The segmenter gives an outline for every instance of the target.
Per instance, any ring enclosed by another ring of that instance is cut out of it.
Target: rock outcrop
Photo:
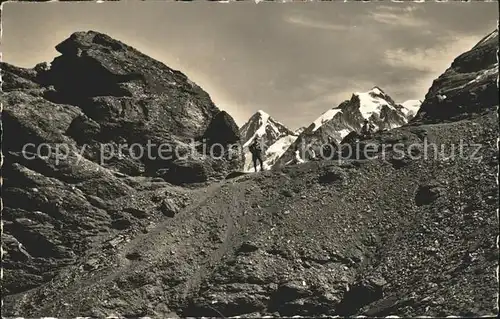
[[[52,279],[62,267],[72,263],[89,249],[94,243],[124,231],[132,234],[162,216],[159,205],[142,193],[143,202],[133,203],[134,194],[145,187],[160,188],[173,188],[166,181],[176,184],[202,183],[214,179],[223,179],[229,172],[241,167],[243,162],[241,154],[229,155],[229,145],[239,143],[239,130],[233,119],[214,105],[208,94],[182,74],[126,45],[103,34],[90,31],[75,33],[55,48],[62,54],[49,64],[41,63],[31,69],[19,68],[2,62],[2,124],[3,134],[2,149],[4,160],[2,169],[3,183],[2,187],[5,246],[3,293],[12,294],[36,287]],[[217,157],[211,157],[208,150],[217,143],[224,147],[217,150]],[[160,155],[162,143],[168,151]]]
[[[204,138],[208,138],[210,145],[218,144],[238,143],[238,129],[232,118],[214,105],[208,94],[180,72],[176,71],[128,46],[103,34],[91,31],[74,33],[55,48],[62,54],[49,65],[40,64],[32,70],[18,68],[2,63],[4,80],[3,89],[7,93],[4,101],[5,115],[8,127],[16,130],[16,134],[28,135],[40,129],[39,121],[47,114],[57,113],[59,109],[71,109],[74,114],[65,118],[71,123],[65,123],[65,133],[60,126],[58,133],[74,140],[79,147],[85,146],[84,157],[126,174],[155,176],[158,169],[165,169],[170,172],[161,176],[169,181],[176,182],[180,179],[176,175],[178,154],[191,143],[196,143],[196,150],[203,149],[200,145]],[[235,157],[232,161],[224,160],[217,164],[223,171],[217,172],[207,169],[205,180],[214,174],[219,177],[241,165],[241,158]],[[12,103],[19,103],[37,119],[29,119],[30,123],[20,124]],[[132,144],[139,144],[144,151],[148,148],[150,153],[146,156],[137,156],[131,152]],[[204,166],[204,162],[195,159],[208,154],[198,153],[189,154],[192,161]],[[109,149],[106,160],[98,157],[104,143]],[[48,131],[57,125],[46,119],[44,129]],[[163,154],[159,151],[161,144],[170,150]],[[40,103],[47,105],[43,111],[35,106]],[[116,160],[119,155],[127,160]],[[46,138],[40,141],[54,142]],[[218,135],[213,132],[225,132]],[[120,146],[125,146],[120,153]]]
[[[446,71],[433,82],[417,115],[414,119],[413,123],[429,123],[447,121],[452,121],[465,118],[471,115],[484,113],[497,106],[499,97],[497,84],[498,72],[498,30],[495,30],[484,38],[470,50],[457,57]]]

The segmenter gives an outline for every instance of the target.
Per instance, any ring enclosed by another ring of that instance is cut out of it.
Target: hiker
[[[262,149],[260,143],[260,141],[256,138],[255,138],[249,148],[250,151],[252,155],[252,159],[255,171],[256,173],[257,171],[257,161],[261,162],[260,163],[261,171],[263,171],[263,162],[261,152],[262,154]]]
[[[364,123],[361,129],[361,135],[364,137],[368,137],[371,133],[371,125],[370,125],[368,120],[366,119],[365,118]]]

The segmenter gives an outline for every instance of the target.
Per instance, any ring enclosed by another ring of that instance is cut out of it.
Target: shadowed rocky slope
[[[238,129],[232,118],[218,109],[212,102],[208,94],[182,74],[120,42],[100,33],[90,31],[76,33],[55,47],[62,54],[53,60],[50,66],[42,63],[31,69],[22,69],[2,63],[3,77],[4,105],[3,120],[8,132],[16,131],[17,140],[8,139],[5,143],[6,150],[17,150],[26,142],[36,138],[36,142],[74,142],[76,148],[87,145],[83,152],[84,157],[95,162],[102,163],[99,150],[103,142],[119,150],[118,145],[151,144],[151,156],[142,156],[140,160],[136,154],[129,154],[129,148],[123,150],[123,158],[119,159],[117,154],[104,162],[104,166],[131,175],[158,175],[157,169],[164,169],[160,176],[173,183],[188,182],[202,182],[211,177],[224,176],[224,171],[238,168],[240,164],[238,160],[216,163],[200,157],[205,154],[194,154],[187,160],[180,160],[174,151],[162,153],[164,159],[159,158],[158,147],[164,143],[174,148],[194,141],[200,143],[205,137],[211,145],[219,142],[224,145],[240,141]],[[55,123],[48,115],[55,116],[59,123]],[[219,129],[224,135],[213,134]],[[218,166],[222,166],[222,170],[213,170]]]
[[[105,240],[116,235],[115,230],[128,231],[137,230],[167,211],[176,211],[177,189],[167,182],[178,184],[198,183],[221,178],[229,172],[242,166],[243,159],[234,156],[232,160],[212,159],[201,152],[203,148],[179,159],[175,152],[158,154],[158,146],[163,143],[174,149],[188,150],[188,143],[206,141],[207,148],[216,143],[224,145],[239,142],[239,129],[230,116],[216,107],[205,92],[184,75],[103,34],[90,31],[75,33],[56,47],[61,54],[49,65],[42,63],[31,69],[23,69],[2,63],[2,122],[4,134],[2,150],[5,157],[2,169],[3,193],[4,247],[8,255],[4,260],[4,293],[20,292],[39,285],[53,278],[59,268],[71,263],[92,245],[95,237]],[[145,203],[136,202],[139,190],[158,189],[168,187],[173,193]],[[144,155],[131,153],[130,145],[138,143],[143,146]],[[35,157],[38,146],[43,157]],[[172,202],[166,206],[161,204],[164,199]],[[152,145],[148,152],[148,142]]]
[[[417,123],[423,122],[428,123],[434,123],[465,118],[473,114],[483,113],[498,107],[498,88],[497,84],[498,72],[498,29],[484,38],[471,50],[462,54],[454,60],[450,67],[437,79],[432,84],[419,111],[413,121]]]
[[[412,124],[375,135],[370,141],[382,147],[373,149],[371,160],[318,161],[242,176],[211,184],[203,189],[174,186],[161,180],[117,173],[84,158],[80,166],[56,165],[49,161],[26,161],[12,156],[5,199],[23,198],[21,206],[5,205],[4,216],[8,215],[8,268],[11,277],[4,303],[4,314],[21,316],[104,316],[108,315],[139,316],[289,316],[293,315],[442,316],[452,315],[469,316],[497,314],[498,221],[495,213],[498,208],[498,115],[491,95],[479,95],[478,100],[465,99],[446,123],[434,119],[431,108],[443,105],[425,100],[426,107]],[[62,111],[49,113],[60,118],[58,129],[48,132],[42,124],[28,137],[66,139],[65,126],[80,109],[72,106],[49,104]],[[423,143],[443,145],[443,153],[422,149]],[[389,147],[382,153],[383,146],[399,143],[406,156],[400,158],[395,147]],[[474,60],[465,59],[459,66],[466,69]],[[486,49],[480,45],[471,50],[469,54]],[[498,37],[486,45],[496,48]],[[497,52],[488,48],[486,59]],[[490,76],[487,87],[497,79]]]

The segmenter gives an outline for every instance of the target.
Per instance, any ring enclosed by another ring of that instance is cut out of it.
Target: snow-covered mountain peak
[[[350,133],[354,131],[360,132],[365,120],[369,120],[376,130],[389,130],[406,124],[410,118],[414,116],[420,106],[420,101],[411,100],[406,102],[402,105],[397,103],[386,93],[379,87],[376,86],[365,92],[357,92],[353,93],[350,99],[343,102],[337,106],[326,111],[322,114],[304,130],[284,154],[280,158],[276,165],[285,165],[294,159],[294,152],[298,149],[303,148],[302,143],[313,149],[317,152],[326,141],[334,140],[339,143]]]
[[[402,105],[402,106],[407,108],[411,108],[419,106],[423,102],[420,100],[408,100],[400,104]]]
[[[386,95],[384,91],[378,87],[376,86],[374,87],[369,91],[367,93],[371,95],[375,95],[384,96]]]
[[[394,110],[396,109],[394,101],[382,90],[378,87],[375,87],[370,90],[366,92],[357,92],[353,94],[353,98],[357,98],[359,101],[359,111],[364,119],[370,119],[374,115],[380,118],[380,114],[384,106]]]
[[[277,121],[268,114],[262,110],[258,110],[240,129],[240,133],[245,151],[245,165],[244,170],[249,171],[253,170],[252,157],[248,149],[249,145],[257,138],[260,138],[263,142],[265,146],[264,167],[266,169],[270,168],[274,163],[287,149],[296,139],[297,135],[281,123]]]
[[[269,145],[274,142],[281,137],[286,135],[293,134],[286,126],[272,118],[270,115],[262,110],[258,110],[255,114],[250,117],[249,121],[241,127],[240,132],[244,145],[242,146],[246,147],[251,144],[256,137],[264,138],[266,142]]]
[[[269,115],[269,114],[262,110],[259,110],[255,113],[258,114],[263,117],[267,117],[268,119]]]

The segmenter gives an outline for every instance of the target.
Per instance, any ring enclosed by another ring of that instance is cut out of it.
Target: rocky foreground
[[[77,117],[89,125],[77,130],[78,136],[98,145],[137,124],[135,114],[127,123],[119,115],[150,99],[168,99],[176,95],[199,113],[186,107],[182,117],[201,119],[176,135],[176,141],[189,136],[204,137],[211,122],[233,131],[230,117],[217,111],[195,86],[183,95],[168,84],[149,85],[143,80],[128,80],[131,72],[144,69],[139,58],[120,68],[106,68],[114,77],[116,93],[80,92],[86,103],[81,103],[63,86],[46,87],[36,74],[55,71],[23,70],[3,64],[3,107],[4,137],[18,135],[20,139],[5,139],[3,147],[5,158],[3,170],[4,230],[2,246],[4,250],[3,315],[8,316],[171,316],[320,316],[324,315],[475,316],[497,314],[498,220],[498,121],[497,60],[498,32],[457,59],[432,86],[415,120],[409,125],[375,135],[370,141],[381,146],[372,153],[373,158],[318,161],[222,180],[218,177],[236,163],[222,162],[211,170],[201,169],[210,166],[201,161],[192,185],[181,185],[175,175],[150,174],[158,168],[152,164],[131,162],[127,157],[105,167],[88,154],[71,156],[57,166],[54,159],[26,160],[20,153],[21,142],[67,141],[79,146],[70,128]],[[135,51],[103,35],[85,33],[74,36],[60,50],[71,61],[102,61],[98,71],[115,57]],[[150,118],[139,127],[156,128],[164,122]],[[406,156],[399,159],[394,148],[383,146],[401,143]],[[169,104],[153,103],[151,112],[160,112]],[[118,95],[137,84],[140,90],[127,96]],[[422,148],[425,143],[438,145],[442,152]],[[88,113],[96,106],[108,109],[108,113]],[[121,165],[145,168],[133,174]],[[185,79],[175,72],[170,82]],[[164,66],[151,64],[151,70],[163,70]],[[119,105],[121,112],[111,113]],[[164,130],[174,130],[166,123]],[[107,114],[107,121],[98,117]],[[173,121],[182,127],[183,121]]]

